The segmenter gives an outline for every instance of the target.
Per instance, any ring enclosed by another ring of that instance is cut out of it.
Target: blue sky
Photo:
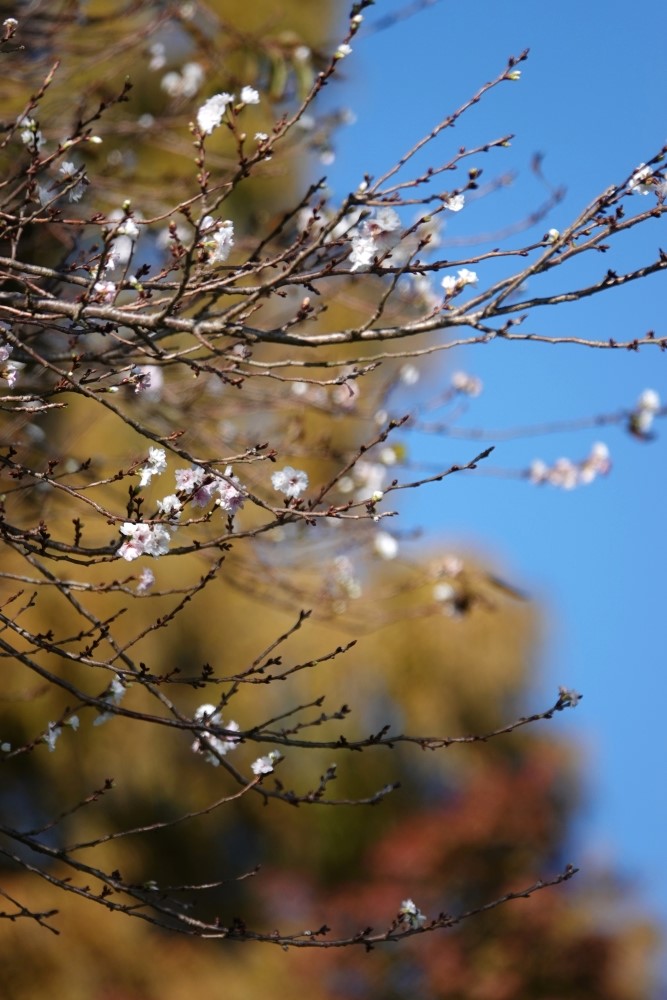
[[[584,458],[594,440],[607,442],[614,462],[612,474],[572,493],[489,475],[473,483],[460,476],[410,495],[403,507],[406,523],[422,523],[450,544],[486,551],[545,608],[547,624],[535,705],[545,704],[560,683],[585,693],[580,707],[556,720],[556,731],[569,734],[580,749],[587,788],[577,858],[591,871],[599,864],[612,864],[666,924],[667,897],[664,705],[667,700],[662,631],[664,570],[667,560],[662,502],[665,497],[667,422],[658,422],[655,442],[637,442],[616,426],[501,444],[489,464],[499,469],[525,468],[533,458]],[[551,184],[567,186],[566,199],[529,236],[538,240],[549,227],[563,228],[603,188],[622,179],[667,142],[667,129],[662,108],[664,37],[650,13],[634,15],[626,3],[542,5],[526,0],[484,1],[468,7],[440,0],[389,30],[371,32],[379,17],[407,6],[395,0],[381,0],[366,13],[365,25],[343,66],[346,84],[333,90],[330,100],[353,107],[357,122],[338,134],[336,162],[325,169],[338,198],[357,186],[364,172],[380,173],[440,119],[503,69],[508,56],[531,47],[519,83],[505,83],[453,130],[446,131],[421,165],[508,132],[515,133],[511,148],[479,159],[489,179],[509,169],[519,171],[516,184],[449,217],[445,236],[453,239],[502,228],[536,206],[545,194],[529,170],[533,153],[544,153],[543,169]],[[667,401],[667,356],[655,349],[632,353],[497,342],[447,357],[444,373],[460,367],[483,378],[485,389],[465,420],[466,425],[497,428],[608,413],[632,407],[643,388],[652,387]],[[629,339],[652,329],[665,336],[665,275],[661,274],[588,301],[536,313],[529,328],[540,332]],[[599,255],[566,274],[573,285],[640,258],[648,262],[667,241],[664,217],[627,239],[613,260]],[[414,456],[441,467],[473,457],[475,446],[442,438],[415,443]]]

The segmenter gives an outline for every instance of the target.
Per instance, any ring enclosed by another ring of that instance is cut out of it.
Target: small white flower
[[[5,344],[0,343],[0,379],[4,380],[9,387],[13,387],[17,380],[20,367],[23,367],[21,363],[13,362],[8,360],[13,350],[13,345],[5,343]]]
[[[349,259],[351,266],[350,270],[355,271],[363,267],[368,267],[372,265],[374,258],[378,256],[379,249],[372,235],[365,233],[361,233],[353,237],[352,242],[352,247]]]
[[[250,104],[255,105],[260,103],[260,97],[258,91],[250,86],[244,86],[241,91],[240,96],[240,100],[245,104]]]
[[[134,220],[130,217],[123,220],[116,230],[116,234],[126,236],[131,240],[135,242],[139,235],[139,228]]]
[[[287,466],[282,470],[273,473],[271,479],[273,488],[291,498],[297,498],[307,489],[309,482],[306,472]]]
[[[44,737],[44,741],[47,745],[50,752],[54,752],[57,741],[62,732],[62,728],[60,725],[49,721],[47,731]]]
[[[135,593],[141,595],[148,593],[156,581],[153,572],[148,568],[144,568],[142,571],[137,584]]]
[[[233,224],[229,219],[221,223],[217,231],[212,238],[213,246],[209,258],[209,262],[213,264],[226,261],[234,245],[234,228]]]
[[[193,466],[189,469],[184,469],[176,470],[175,475],[176,487],[179,492],[191,493],[197,490],[202,484],[206,478],[206,474],[205,470],[197,466]]]
[[[478,280],[478,276],[475,272],[465,268],[458,270],[458,279],[460,283],[464,285],[471,284],[477,284]]]
[[[260,143],[266,142],[269,138],[268,134],[260,131],[255,133],[254,137],[257,142]]]
[[[11,752],[12,747],[10,742],[3,742],[0,746],[0,751],[7,753]]]
[[[445,291],[446,295],[449,296],[461,290],[465,285],[478,283],[478,278],[477,273],[466,268],[462,268],[457,272],[457,276],[449,275],[445,275],[441,281],[441,285]]]
[[[102,698],[108,704],[114,706],[118,706],[126,693],[127,688],[118,677],[114,676],[108,690]],[[102,725],[112,718],[114,713],[110,712],[102,712],[94,721],[93,725],[96,726]]]
[[[633,173],[628,183],[628,190],[633,194],[646,195],[650,193],[652,189],[651,185],[652,175],[651,169],[644,164],[640,164]]]
[[[139,484],[140,488],[144,488],[150,483],[153,476],[162,474],[165,470],[167,466],[166,454],[164,450],[156,447],[149,447],[149,456],[141,471]]]
[[[198,707],[195,711],[193,718],[197,722],[202,721],[215,723],[219,723],[220,717],[218,710],[215,706],[209,703],[205,703]]]
[[[84,194],[86,182],[85,175],[72,161],[64,161],[59,168],[59,173],[67,185],[76,181],[68,190],[67,195],[70,202],[78,202]]]
[[[447,199],[444,203],[444,207],[449,210],[456,213],[462,210],[465,204],[465,195],[461,193]]]
[[[219,497],[215,504],[223,510],[233,513],[243,508],[245,496],[240,487],[240,481],[237,477],[232,475],[232,470],[230,465],[225,470],[225,479],[220,480],[215,486],[217,492]]]
[[[38,151],[45,142],[45,140],[35,120],[25,116],[16,123],[20,129],[20,138],[24,144],[30,146]]]
[[[410,928],[417,928],[423,926],[426,921],[426,917],[413,902],[412,899],[405,899],[401,904],[399,911],[399,918],[400,922],[407,923]]]
[[[560,237],[560,231],[554,228],[548,230],[546,237],[546,241],[551,244],[555,243]]]
[[[578,703],[581,699],[582,695],[572,689],[570,689],[560,686],[559,689],[559,704],[563,707],[576,707]]]
[[[346,57],[352,53],[352,49],[350,45],[346,43],[341,43],[338,47],[333,57],[337,59],[342,59]]]
[[[115,283],[111,281],[104,280],[96,282],[93,287],[93,293],[96,299],[103,303],[111,303],[113,302],[117,292],[117,287]]]
[[[272,751],[267,755],[259,758],[254,761],[251,766],[251,769],[256,776],[268,774],[273,772],[275,763],[282,759],[282,755],[277,751]]]
[[[164,378],[161,367],[156,366],[144,365],[133,367],[131,374],[132,378],[135,379],[135,393],[144,395],[150,399],[157,400],[160,398],[164,382]]]
[[[211,97],[201,106],[197,113],[197,124],[201,131],[206,135],[210,134],[220,125],[227,106],[233,102],[234,98],[232,94],[226,92],[222,92]]]
[[[238,745],[238,740],[229,735],[222,737],[205,728],[202,732],[201,737],[197,737],[190,747],[194,753],[201,754],[210,763],[214,766],[218,766],[220,762],[220,757],[235,749]],[[218,727],[232,733],[238,732],[240,727],[234,721],[224,724],[221,716],[216,706],[207,703],[200,706],[194,713],[193,721]]]
[[[67,721],[67,725],[74,731],[76,731],[79,729],[80,723],[79,717],[76,715],[72,715]]]
[[[180,500],[175,494],[171,494],[157,501],[157,505],[161,514],[171,520],[176,520],[180,517],[182,510],[182,505]]]

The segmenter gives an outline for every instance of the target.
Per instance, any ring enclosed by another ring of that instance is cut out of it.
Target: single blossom
[[[423,926],[426,921],[426,917],[415,904],[412,899],[405,899],[401,904],[399,911],[399,921],[406,924],[411,928],[417,928]]]
[[[69,202],[78,202],[83,195],[87,181],[83,172],[72,161],[64,161],[58,171],[66,184],[72,184],[67,193]]]
[[[449,210],[456,213],[462,210],[465,204],[465,198],[464,194],[460,193],[450,197],[444,202],[444,207]]]
[[[175,475],[175,479],[178,492],[192,493],[201,486],[206,477],[206,471],[202,468],[197,466],[193,466],[189,469],[184,469],[176,470]]]
[[[143,568],[136,587],[136,593],[139,595],[147,594],[155,583],[155,577],[150,568]]]
[[[308,477],[305,471],[295,469],[290,466],[286,466],[283,470],[274,472],[271,477],[273,488],[277,491],[284,493],[288,498],[297,498],[307,489],[309,482]]]
[[[217,482],[215,487],[218,494],[218,499],[216,503],[223,511],[227,511],[233,514],[238,510],[242,509],[245,500],[245,496],[240,487],[240,481],[237,477],[232,475],[232,470],[230,465],[225,470],[225,478]]]
[[[258,91],[250,86],[244,86],[241,91],[240,96],[241,101],[245,104],[250,104],[255,105],[260,103],[260,97]]]
[[[353,237],[352,242],[352,247],[349,259],[352,271],[371,266],[375,257],[377,257],[379,252],[378,247],[372,235],[362,232]]]
[[[44,741],[47,745],[50,752],[54,752],[57,741],[63,731],[61,725],[49,721],[47,731],[44,737]]]
[[[197,124],[202,133],[206,135],[210,134],[221,124],[223,116],[227,107],[234,101],[234,95],[226,92],[222,92],[212,96],[201,106],[197,113]]]
[[[180,517],[182,510],[182,504],[180,500],[175,494],[171,494],[157,501],[158,508],[161,514],[171,520],[176,520]]]
[[[149,447],[149,456],[141,471],[139,484],[140,488],[144,488],[150,483],[153,476],[162,474],[165,470],[167,466],[166,454],[164,450],[156,447]]]
[[[649,194],[652,189],[652,172],[650,168],[644,164],[640,164],[633,173],[628,184],[628,189],[632,194],[645,195]]]
[[[574,690],[561,686],[559,688],[559,707],[576,707],[583,696]]]

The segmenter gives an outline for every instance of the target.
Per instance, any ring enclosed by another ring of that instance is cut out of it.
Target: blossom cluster
[[[117,555],[128,561],[132,561],[142,555],[148,555],[158,557],[168,552],[171,536],[169,529],[162,524],[149,524],[142,522],[126,522],[121,526],[120,531],[127,539],[118,548]]]
[[[212,96],[200,107],[197,113],[197,124],[201,132],[205,135],[211,134],[221,123],[228,106],[232,105],[236,99],[234,93],[222,92]],[[250,86],[244,86],[240,93],[240,100],[243,105],[258,104],[260,100],[258,92]]]
[[[239,726],[234,720],[224,725],[221,715],[216,706],[207,703],[197,707],[193,718],[195,722],[207,725],[191,745],[192,752],[202,755],[206,761],[215,766],[220,765],[220,758],[236,748],[239,742],[232,734],[239,731]],[[213,726],[226,731],[227,735],[223,736],[216,735],[208,726]]]
[[[279,751],[275,750],[266,755],[257,759],[251,764],[251,769],[254,774],[259,777],[273,772],[276,763],[283,759]]]
[[[47,745],[50,752],[54,751],[58,740],[63,730],[62,724],[49,721],[47,730],[43,738],[44,743]],[[75,731],[79,728],[79,718],[75,715],[71,715],[67,721],[67,725]]]
[[[373,266],[376,261],[381,267],[402,266],[416,254],[421,246],[427,243],[433,248],[439,244],[439,232],[437,222],[433,217],[419,219],[411,232],[404,231],[403,225],[396,211],[391,208],[381,208],[374,215],[364,220],[351,231],[351,251],[349,255],[350,268],[352,272]],[[462,205],[452,198],[452,211],[458,211]]]
[[[588,485],[599,475],[605,475],[611,470],[611,464],[608,447],[604,443],[598,442],[593,445],[589,454],[583,461],[576,463],[567,458],[559,458],[550,466],[538,459],[532,462],[528,475],[530,481],[536,484],[546,483],[563,489],[570,490],[581,485]]]
[[[457,294],[467,285],[475,285],[478,281],[478,277],[477,273],[466,268],[463,268],[458,271],[456,276],[452,275],[445,275],[441,281],[441,285],[444,289],[446,298],[449,298]]]
[[[233,514],[243,507],[245,496],[238,478],[232,474],[231,466],[227,466],[223,476],[213,474],[198,466],[194,465],[187,469],[175,470],[176,493],[164,496],[156,502],[160,515],[168,521],[169,525],[140,522],[125,522],[119,529],[126,539],[119,548],[117,554],[128,561],[132,561],[142,555],[157,557],[168,552],[172,532],[176,530],[176,523],[180,517],[184,505],[187,501],[194,507],[205,507],[213,501],[221,510]],[[150,484],[153,476],[163,474],[167,465],[164,449],[150,447],[148,460],[142,466],[139,485],[141,489]],[[145,590],[153,583],[151,579],[146,585]]]

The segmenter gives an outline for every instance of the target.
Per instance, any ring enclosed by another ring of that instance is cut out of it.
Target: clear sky
[[[584,693],[582,705],[554,721],[554,732],[569,734],[581,750],[587,793],[576,861],[589,870],[609,863],[667,925],[667,795],[664,716],[667,694],[664,648],[666,544],[664,522],[667,421],[657,422],[655,442],[636,441],[617,426],[499,444],[488,468],[525,469],[534,457],[583,459],[595,440],[607,442],[614,464],[610,476],[570,492],[490,475],[473,482],[461,476],[411,494],[403,508],[407,521],[424,524],[450,545],[474,546],[488,553],[545,608],[547,624],[534,707],[545,707],[560,683]],[[336,161],[325,169],[338,198],[357,186],[365,171],[380,173],[438,121],[504,68],[508,56],[531,47],[519,83],[505,83],[453,130],[446,131],[422,163],[447,158],[461,144],[470,146],[512,131],[516,136],[511,148],[479,159],[489,179],[511,169],[519,172],[516,184],[449,217],[446,239],[501,229],[537,206],[544,193],[530,171],[531,155],[541,151],[549,182],[567,187],[567,198],[528,237],[539,239],[549,227],[562,228],[604,187],[622,180],[667,141],[667,125],[663,107],[664,35],[657,12],[634,10],[625,2],[537,4],[532,0],[484,0],[468,7],[440,0],[388,30],[372,31],[382,16],[409,6],[397,0],[377,0],[343,67],[347,84],[332,89],[331,101],[353,107],[357,122],[338,134]],[[482,378],[485,388],[463,425],[497,428],[608,413],[633,406],[640,392],[650,386],[667,402],[667,356],[655,349],[632,353],[497,342],[448,356],[443,373],[460,367]],[[661,274],[583,302],[536,313],[528,328],[539,332],[628,339],[652,329],[664,337],[666,278]],[[667,249],[667,223],[662,218],[624,241],[620,256],[597,256],[571,270],[572,285],[627,263],[653,259],[660,244]],[[441,467],[472,458],[474,445],[442,438],[416,443],[414,457]]]

